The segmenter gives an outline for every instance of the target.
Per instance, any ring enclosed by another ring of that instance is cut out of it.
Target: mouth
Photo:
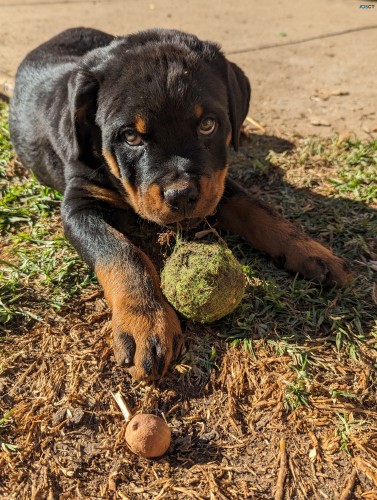
[[[164,209],[157,211],[151,210],[150,207],[146,207],[143,203],[142,206],[137,212],[141,217],[147,220],[155,223],[162,226],[169,226],[174,225],[179,223],[187,227],[195,227],[199,222],[201,220],[207,216],[211,215],[216,209],[216,205],[210,213],[203,213],[201,214],[194,210],[190,212],[179,213],[175,210],[168,207],[168,206]]]
[[[140,216],[149,221],[157,224],[161,226],[166,227],[180,225],[188,229],[193,228],[200,224],[200,222],[207,217],[213,214],[215,210],[210,214],[199,216],[194,216],[190,217],[178,216],[174,217],[174,216],[169,217],[149,216],[139,213]]]

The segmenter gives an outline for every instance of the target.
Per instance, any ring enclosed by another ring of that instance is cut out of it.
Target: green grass
[[[355,283],[341,291],[335,288],[328,290],[309,282],[296,278],[289,282],[286,273],[275,269],[261,257],[251,253],[245,246],[241,248],[243,255],[242,260],[249,262],[250,272],[253,276],[248,287],[246,298],[236,312],[220,325],[225,336],[236,338],[252,334],[253,338],[276,339],[292,342],[302,343],[314,336],[325,338],[334,343],[339,350],[346,344],[357,344],[370,334],[377,336],[377,332],[374,324],[375,316],[375,306],[370,299],[372,292],[372,283],[365,276],[358,276]],[[240,257],[240,246],[233,248]]]
[[[13,157],[13,152],[9,137],[8,120],[8,108],[6,104],[0,101],[0,176],[2,179],[0,185],[2,188],[2,183],[6,172],[6,168],[10,161]]]
[[[7,107],[0,103],[0,232],[5,244],[0,259],[0,322],[4,329],[13,319],[22,318],[42,321],[41,310],[51,308],[58,310],[82,288],[96,281],[93,274],[81,260],[62,234],[59,218],[59,208],[62,194],[40,184],[15,161],[10,142],[7,124]]]
[[[344,451],[350,456],[350,451],[349,447],[350,443],[350,439],[352,435],[363,432],[362,431],[363,426],[366,422],[360,419],[355,419],[352,413],[351,414],[344,412],[343,414],[337,413],[338,420],[336,423],[337,430],[340,441],[340,448]]]
[[[62,197],[59,193],[47,187],[41,185],[33,178],[22,184],[13,185],[9,184],[5,187],[0,204],[0,228],[3,232],[13,230],[22,225],[28,225],[32,227],[40,218],[51,216],[58,207]]]
[[[11,410],[7,412],[6,412],[4,416],[0,418],[0,451],[7,452],[12,452],[17,451],[18,447],[17,446],[2,440],[1,436],[3,431],[5,431],[7,427],[11,424],[12,410]]]
[[[353,137],[340,143],[337,138],[322,140],[304,138],[293,150],[276,153],[271,150],[266,154],[261,143],[262,154],[258,156],[258,144],[244,146],[234,159],[236,164],[235,176],[252,188],[255,180],[265,187],[265,191],[287,217],[304,227],[305,231],[326,245],[332,245],[335,252],[347,258],[353,268],[355,278],[353,283],[343,288],[324,288],[276,269],[270,261],[234,237],[228,236],[227,242],[243,265],[248,267],[249,283],[244,301],[236,311],[216,325],[223,337],[234,341],[247,338],[247,349],[254,354],[260,344],[271,345],[278,356],[288,353],[297,363],[291,365],[294,375],[285,384],[284,406],[288,412],[301,405],[306,405],[315,391],[310,389],[310,383],[323,368],[330,373],[334,357],[324,360],[318,352],[319,346],[329,349],[339,358],[343,356],[356,363],[371,349],[377,348],[377,308],[372,298],[375,275],[371,263],[377,256],[377,140],[361,141]],[[298,370],[300,356],[305,358],[305,370]],[[342,397],[341,389],[327,392],[334,397]],[[343,391],[343,397],[357,397],[351,391]]]
[[[368,203],[377,203],[377,141],[375,140],[364,142],[356,138],[352,138],[339,144],[334,140],[330,148],[322,149],[321,154],[330,162],[338,166],[335,172],[336,176],[327,178],[334,186],[338,195],[345,196],[349,198]]]
[[[310,377],[307,371],[308,357],[308,353],[298,353],[299,363],[298,365],[292,365],[291,367],[295,374],[293,380],[288,381],[284,381],[286,388],[284,395],[283,406],[288,410],[293,410],[301,405],[308,406],[308,397],[310,393]]]
[[[44,321],[38,310],[51,308],[58,310],[81,289],[95,281],[91,272],[81,261],[64,237],[33,227],[30,232],[19,232],[10,238],[10,244],[14,246],[9,250],[8,255],[17,265],[5,260],[0,261],[0,297],[0,323],[7,323],[18,316]]]

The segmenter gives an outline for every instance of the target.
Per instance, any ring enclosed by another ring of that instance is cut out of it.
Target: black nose
[[[164,193],[164,197],[167,204],[173,208],[178,211],[184,212],[188,210],[193,209],[198,199],[198,195],[199,195],[197,186],[193,183],[191,183],[186,186],[174,187],[167,189]]]

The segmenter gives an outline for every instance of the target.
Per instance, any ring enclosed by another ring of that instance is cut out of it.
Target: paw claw
[[[151,380],[163,377],[168,369],[173,354],[182,343],[179,321],[174,311],[168,304],[164,304],[163,314],[155,315],[143,314],[139,312],[137,316],[133,314],[130,321],[130,315],[120,315],[113,317],[114,339],[114,353],[117,363],[126,368],[132,377],[139,380]]]
[[[299,272],[306,279],[329,286],[346,284],[352,280],[352,275],[346,262],[341,258],[333,254],[332,252],[313,240],[304,240],[304,244],[293,247],[287,255],[287,259],[285,267],[287,271]]]
[[[134,339],[132,335],[128,333],[114,333],[114,353],[117,364],[121,366],[130,367],[134,364],[134,358],[136,350],[136,344]]]
[[[146,341],[144,350],[146,351],[141,364],[145,373],[145,377],[157,379],[164,375],[166,371],[171,358],[171,347],[169,344],[163,343],[159,337],[155,335],[151,335]]]
[[[306,259],[303,263],[303,276],[307,279],[319,283],[324,283],[329,273],[329,271],[324,261],[320,258],[315,256],[311,256]]]

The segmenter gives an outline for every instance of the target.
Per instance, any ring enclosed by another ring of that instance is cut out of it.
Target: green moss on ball
[[[161,274],[161,281],[163,293],[175,309],[185,317],[201,323],[209,323],[217,320],[231,313],[239,304],[243,297],[246,282],[242,267],[230,250],[218,244],[198,242],[178,243],[173,253],[166,262]]]

